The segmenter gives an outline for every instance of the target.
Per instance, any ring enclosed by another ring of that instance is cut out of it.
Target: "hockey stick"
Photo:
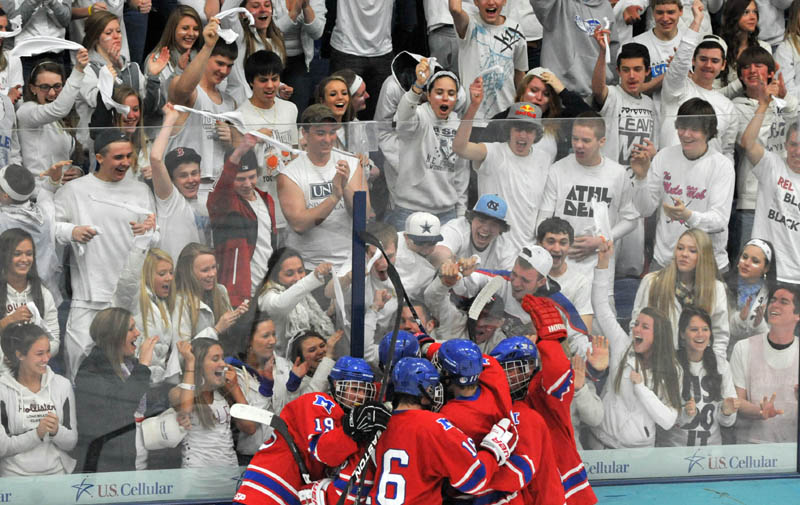
[[[375,434],[358,463],[341,495],[335,505],[343,505],[355,484],[361,477],[361,482],[356,490],[355,497],[356,502],[360,501],[360,490],[364,483],[364,471],[375,451],[383,431],[378,430]],[[390,259],[384,250],[379,240],[373,235],[365,231],[361,231],[358,236],[365,244],[375,246],[385,258],[388,266],[387,273],[398,297],[403,299],[409,307],[418,325],[422,328],[419,318],[406,294],[398,273]],[[383,403],[387,386],[391,379],[395,349],[402,315],[402,304],[398,303],[398,307],[389,348],[388,362],[382,378],[377,400]]]
[[[468,312],[467,330],[470,340],[475,341],[476,335],[477,320],[478,320],[482,311],[492,298],[502,286],[504,282],[503,278],[499,276],[495,276],[483,287],[473,301]]]
[[[247,404],[242,404],[236,403],[231,406],[230,411],[230,415],[235,418],[271,426],[274,418],[274,413],[262,408]]]
[[[235,418],[258,423],[270,426],[284,438],[294,458],[303,479],[306,484],[311,484],[310,474],[296,445],[289,432],[286,424],[283,419],[271,412],[253,405],[236,403],[231,406],[230,411],[230,415]]]

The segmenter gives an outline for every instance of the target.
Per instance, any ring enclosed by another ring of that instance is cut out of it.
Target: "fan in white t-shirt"
[[[550,166],[549,157],[534,144],[543,138],[544,131],[541,122],[542,112],[538,105],[526,102],[516,103],[509,108],[503,127],[508,133],[508,141],[500,143],[477,143],[468,141],[472,131],[472,122],[479,110],[484,96],[483,80],[479,77],[470,85],[469,92],[470,104],[462,119],[453,141],[453,148],[458,156],[474,162],[478,175],[478,189],[480,194],[497,194],[508,203],[507,221],[510,226],[508,237],[514,251],[533,242],[536,216],[543,193],[543,181],[547,179]]]
[[[602,149],[604,155],[625,167],[629,178],[633,177],[630,167],[630,156],[634,146],[643,144],[645,139],[649,139],[657,146],[655,125],[658,124],[657,109],[652,99],[643,93],[646,77],[649,71],[650,59],[648,49],[644,45],[632,42],[623,45],[617,57],[616,64],[620,84],[612,86],[606,85],[605,38],[607,30],[597,29],[594,35],[600,49],[593,76],[592,89],[595,101],[602,106],[600,113],[605,118],[606,130],[606,139]],[[644,219],[640,217],[636,220],[634,230],[621,241],[617,243],[616,265],[622,266],[622,274],[637,276],[641,274],[644,267]]]
[[[632,188],[625,167],[603,155],[601,149],[605,142],[605,121],[596,112],[586,112],[579,115],[572,126],[572,145],[574,153],[552,165],[545,188],[537,220],[537,224],[552,216],[562,217],[572,225],[577,235],[568,252],[568,260],[571,266],[589,277],[596,262],[596,252],[602,241],[610,236],[617,241],[632,231],[639,216],[632,204]]]
[[[549,277],[557,282],[560,287],[560,292],[571,301],[586,326],[588,331],[591,332],[594,312],[591,303],[591,283],[590,279],[574,268],[570,269],[567,260],[567,253],[574,240],[574,230],[569,222],[559,217],[550,217],[541,222],[537,229],[537,243],[551,254],[552,260],[552,267],[549,273]]]
[[[800,213],[798,191],[800,187],[800,134],[798,134],[798,123],[793,122],[788,126],[785,144],[786,159],[764,146],[759,140],[764,119],[773,104],[772,94],[777,92],[778,85],[774,81],[768,85],[763,80],[760,84],[749,86],[748,95],[752,92],[758,103],[755,113],[740,138],[740,143],[753,174],[758,181],[753,230],[758,230],[759,236],[771,241],[780,253],[776,259],[778,281],[796,284],[800,284]]]
[[[179,146],[164,154],[170,139],[170,134],[180,115],[169,102],[163,109],[164,123],[152,146],[150,160],[158,223],[161,239],[160,246],[176,261],[186,244],[194,242],[211,245],[210,224],[207,207],[198,201],[198,195],[201,178],[201,156],[191,147]]]
[[[432,262],[436,267],[449,260],[477,257],[482,268],[494,270],[509,270],[514,264],[516,249],[503,236],[511,226],[506,222],[507,204],[501,197],[495,194],[483,194],[472,208],[463,216],[450,221],[441,227],[442,240],[436,245],[432,257]]]

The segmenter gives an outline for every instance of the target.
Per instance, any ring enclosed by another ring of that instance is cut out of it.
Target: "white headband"
[[[5,176],[8,165],[0,169],[0,188],[12,198],[16,201],[26,201],[30,198],[33,193],[33,191],[26,195],[21,194],[12,189],[7,181]]]
[[[363,81],[362,77],[357,74],[356,73],[353,81],[349,88],[349,92],[350,96],[354,96],[362,84],[364,82]]]
[[[772,251],[768,244],[764,241],[757,238],[753,238],[746,243],[745,246],[752,245],[757,247],[762,250],[765,256],[767,261],[771,263],[772,261]]]

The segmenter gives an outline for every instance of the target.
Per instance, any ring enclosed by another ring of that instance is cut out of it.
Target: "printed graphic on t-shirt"
[[[696,201],[702,201],[706,199],[707,193],[707,189],[691,185],[687,185],[685,189],[679,184],[672,183],[672,176],[670,171],[665,170],[663,177],[663,185],[666,195],[674,199],[680,198],[686,208],[693,210],[697,209],[698,205],[691,206]],[[671,223],[676,220],[664,215],[667,224]],[[684,224],[684,220],[679,220],[680,224]]]
[[[20,407],[24,426],[29,429],[35,429],[39,424],[40,420],[47,416],[49,412],[56,413],[56,407],[50,399],[45,400],[37,397],[31,397],[27,398],[24,398],[21,406]]]
[[[601,21],[595,18],[584,19],[580,16],[576,14],[574,20],[578,29],[582,31],[588,35],[586,36],[592,36],[597,29],[602,27]]]
[[[456,130],[452,128],[447,127],[433,126],[438,143],[438,147],[427,155],[426,164],[428,169],[443,172],[455,172],[456,156],[452,146]]]
[[[702,379],[692,374],[689,378],[689,387],[684,389],[682,393],[682,399],[685,404],[693,398],[696,404],[697,413],[691,421],[680,427],[688,431],[686,443],[687,446],[703,446],[707,445],[711,433],[711,429],[714,423],[716,412],[716,408],[709,393],[709,389],[710,377],[706,375]]]
[[[205,116],[201,116],[203,131],[204,129],[204,135],[206,139],[216,140],[217,136],[216,124],[216,120],[210,117]],[[205,111],[208,112],[215,112],[213,111]]]
[[[800,201],[795,190],[794,184],[790,179],[779,176],[776,182],[777,186],[774,200],[767,213],[767,218],[772,221],[784,226],[787,230],[794,232],[800,232]]]
[[[576,184],[571,187],[564,201],[563,215],[567,216],[586,217],[594,217],[591,201],[597,201],[606,202],[610,207],[612,199],[609,195],[609,188],[602,186],[593,186]]]
[[[480,69],[488,69],[499,66],[502,70],[482,74],[484,98],[480,108],[482,111],[493,110],[498,99],[498,95],[504,87],[507,79],[514,77],[514,46],[524,42],[525,38],[518,24],[511,26],[507,26],[498,34],[493,34],[480,24],[476,23],[471,37],[480,48]]]
[[[654,121],[652,109],[644,108],[635,108],[624,106],[620,106],[620,112],[618,120],[618,145],[619,149],[618,158],[618,162],[624,166],[630,165],[630,156],[634,144],[644,144],[644,139],[652,139],[654,128]]]

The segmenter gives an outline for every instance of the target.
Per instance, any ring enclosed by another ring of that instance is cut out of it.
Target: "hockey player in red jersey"
[[[319,393],[308,393],[286,405],[280,415],[288,429],[289,441],[276,431],[267,439],[251,461],[243,477],[243,481],[232,502],[249,505],[276,504],[300,504],[298,492],[302,485],[324,478],[326,468],[339,466],[350,456],[358,452],[358,441],[371,439],[378,430],[385,429],[390,413],[383,405],[373,401],[375,395],[374,376],[367,363],[363,359],[344,356],[337,361],[330,374],[331,394]],[[308,482],[303,475],[300,462],[308,472]],[[297,456],[293,455],[291,444],[297,449]]]
[[[482,440],[478,450],[472,440],[443,415],[429,410],[440,387],[438,373],[430,362],[419,358],[402,358],[394,367],[392,375],[394,409],[386,430],[378,442],[375,455],[376,466],[375,481],[371,494],[374,503],[378,505],[431,505],[442,504],[441,488],[446,479],[460,493],[475,495],[483,491],[500,466],[512,455],[517,436],[509,428],[512,422],[506,418],[493,426]]]
[[[536,476],[520,493],[521,500],[513,502],[528,505],[564,505],[565,499],[564,490],[556,461],[549,430],[542,416],[524,402],[532,376],[539,370],[539,359],[536,347],[527,337],[515,336],[502,340],[490,353],[501,365],[505,371],[514,402],[512,406],[512,419],[517,426],[519,437],[517,452],[526,454],[531,459],[536,470]]]
[[[439,369],[445,389],[446,402],[440,411],[473,440],[480,440],[485,436],[496,422],[511,415],[511,398],[504,370],[494,358],[482,354],[477,344],[469,340],[461,339],[453,339],[440,344],[432,344],[428,349],[428,354]],[[529,483],[534,476],[535,468],[531,461],[524,452],[517,451],[494,477],[487,488],[494,491],[486,496],[503,496],[506,500]],[[475,503],[486,504],[494,503],[494,499],[483,496],[477,499]],[[453,498],[454,503],[461,502],[458,498]]]
[[[573,375],[570,362],[559,343],[567,337],[566,327],[553,301],[547,298],[526,295],[522,302],[523,309],[530,314],[537,333],[536,345],[541,359],[541,370],[533,375],[525,400],[527,404],[542,416],[548,426],[553,446],[558,448],[555,454],[561,476],[565,496],[568,505],[592,505],[598,501],[589,483],[584,465],[576,447],[570,409],[574,394]]]

